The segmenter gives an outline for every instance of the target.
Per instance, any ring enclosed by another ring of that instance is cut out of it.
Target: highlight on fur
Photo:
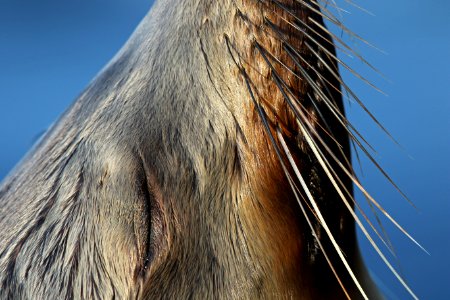
[[[370,152],[373,148],[343,114],[331,90],[356,101],[380,128],[395,142],[392,136],[366,107],[362,101],[342,79],[339,73],[338,67],[345,68],[352,74],[378,91],[384,93],[342,60],[326,45],[334,45],[340,55],[352,56],[357,58],[376,72],[380,72],[350,46],[346,42],[314,18],[315,13],[352,38],[373,47],[370,43],[348,28],[336,17],[342,10],[335,1],[287,1],[289,4],[276,0],[261,1],[261,6],[275,4],[273,16],[282,20],[282,25],[275,25],[268,17],[264,17],[263,35],[252,39],[253,46],[270,70],[270,79],[276,86],[286,106],[292,115],[297,126],[298,133],[306,143],[355,221],[357,225],[383,261],[414,299],[418,298],[385,256],[367,229],[368,226],[391,253],[395,254],[388,237],[384,237],[364,213],[337,173],[336,167],[347,176],[373,206],[419,247],[426,252],[424,248],[367,192],[358,179],[349,160],[343,155],[342,148],[327,122],[316,103],[324,104],[327,114],[331,114],[345,129],[353,146],[364,153],[405,199],[410,201],[378,163]],[[236,61],[248,88],[249,93],[268,134],[284,172],[287,177],[304,216],[310,226],[313,236],[314,231],[303,203],[307,205],[326,232],[341,260],[363,297],[368,298],[357,278],[353,272],[321,213],[321,211],[297,165],[285,140],[283,120],[277,116],[275,120],[269,121],[266,111],[264,97],[257,97],[259,86],[251,83],[245,64]],[[286,72],[304,83],[308,91],[302,95],[311,101],[305,105],[306,100],[299,98],[293,84],[282,78]],[[299,53],[293,40],[293,31],[297,31],[302,39],[301,44],[308,49],[308,54]],[[267,36],[274,37],[282,42],[278,49],[270,49],[261,45],[266,43]],[[314,14],[304,19],[299,11],[308,8]],[[359,210],[367,225],[354,213],[354,205]],[[334,270],[333,262],[327,260],[337,279],[341,284],[339,276]],[[331,138],[327,143],[318,132],[324,133]],[[316,237],[323,255],[327,257],[326,251]],[[338,146],[338,152],[333,151],[328,143]],[[351,1],[344,1],[360,9],[364,10]],[[341,286],[345,294],[349,296],[344,285]],[[279,57],[288,57],[289,63]],[[306,196],[299,195],[301,190]],[[293,176],[289,168],[295,172]],[[309,103],[313,108],[306,107]]]
[[[421,247],[363,186],[355,174],[350,157],[350,146],[364,153],[402,196],[406,197],[374,158],[371,145],[345,116],[342,97],[355,101],[386,134],[390,134],[342,79],[339,69],[343,68],[373,88],[380,90],[345,62],[345,57],[357,58],[376,72],[375,68],[335,31],[366,44],[370,44],[343,24],[339,16],[345,10],[334,0],[232,0],[216,1],[194,0],[160,0],[156,4],[126,45],[0,186],[0,282],[0,298],[110,298],[215,297],[248,298],[253,294],[261,297],[312,298],[331,294],[338,298],[380,298],[363,265],[356,243],[355,223],[383,261],[413,298],[418,298],[381,249],[380,243],[396,257],[389,238],[372,223],[353,196],[353,185],[362,192],[374,213],[383,215],[411,240]],[[350,0],[344,4],[363,9]]]

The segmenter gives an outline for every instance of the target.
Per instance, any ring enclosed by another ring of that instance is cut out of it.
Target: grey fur
[[[223,39],[236,10],[235,1],[177,0],[159,0],[121,51],[90,85],[0,186],[0,299],[91,299],[165,298],[169,299],[258,298],[295,298],[299,295],[288,291],[270,290],[271,270],[257,260],[246,235],[253,234],[243,230],[239,212],[245,178],[240,167],[242,157],[237,140],[245,139],[241,131],[242,116],[239,101],[251,102],[246,85],[234,75],[235,64]],[[355,254],[355,264],[361,268],[357,273],[366,278],[359,254]],[[309,298],[321,288],[313,287],[314,293],[305,288],[303,298]],[[157,201],[169,203],[163,212]],[[171,218],[165,219],[168,210]]]

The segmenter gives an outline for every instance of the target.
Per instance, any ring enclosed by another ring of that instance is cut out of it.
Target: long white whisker
[[[348,263],[346,259],[329,228],[316,202],[309,189],[295,162],[292,157],[285,141],[282,135],[278,132],[278,138],[284,150],[287,154],[288,159],[301,185],[316,213],[319,219],[321,224],[328,236],[341,260],[348,272],[364,299],[369,299],[365,292]]]
[[[362,223],[359,218],[355,213],[353,209],[348,202],[345,196],[342,192],[335,180],[333,175],[329,170],[322,157],[318,150],[316,145],[306,130],[301,122],[298,122],[301,131],[304,135],[305,139],[318,160],[323,169],[326,173],[332,184],[350,213],[353,217],[358,226],[361,230],[377,253],[394,275],[402,284],[414,299],[418,299],[418,298],[404,280],[393,267],[378,247]]]

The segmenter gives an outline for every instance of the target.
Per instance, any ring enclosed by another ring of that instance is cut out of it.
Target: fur
[[[347,211],[308,147],[294,116],[270,75],[276,71],[294,87],[310,115],[311,123],[325,125],[306,96],[311,87],[278,66],[272,71],[257,48],[278,54],[281,42],[276,38],[270,39],[262,30],[265,15],[282,31],[287,30],[273,1],[241,0],[159,0],[123,48],[0,186],[0,299],[187,299],[245,299],[256,298],[305,299],[346,298],[316,242],[319,238],[330,253],[333,248],[311,210],[307,213],[313,220],[315,235],[310,229],[301,212],[283,167],[271,142],[272,137],[280,126],[299,166],[307,175],[307,181],[344,253],[369,296],[379,297],[365,270],[358,251],[353,218]],[[348,132],[328,113],[323,113],[344,151],[332,147],[341,161],[350,160]],[[336,254],[330,254],[346,290],[354,298],[361,297]],[[323,25],[321,15],[295,1],[279,0],[306,21],[309,16]],[[306,53],[307,61],[315,65],[320,64],[304,45],[304,36],[293,37],[290,44]],[[261,107],[252,100],[248,84],[259,88],[257,95],[265,101]],[[327,90],[340,84],[326,68],[321,70],[330,82]],[[331,91],[336,106],[343,113],[341,94]],[[338,171],[344,185],[351,194],[352,182]],[[257,112],[262,107],[267,112],[268,128]],[[328,64],[337,69],[336,60],[327,57]],[[289,66],[301,75],[300,68],[291,62]],[[327,49],[334,53],[333,45],[327,44]],[[325,111],[325,104],[319,101],[318,105]],[[287,155],[280,157],[287,164]],[[290,58],[284,53],[283,62]],[[254,39],[261,42],[256,48]]]

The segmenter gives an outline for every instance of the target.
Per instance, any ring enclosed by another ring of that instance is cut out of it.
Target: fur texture
[[[314,227],[314,235],[297,204],[296,197],[308,198],[305,191],[293,192],[287,175],[294,176],[294,169],[284,168],[270,139],[281,131],[319,206],[349,263],[369,296],[376,297],[377,293],[364,269],[357,247],[353,220],[308,146],[306,138],[277,83],[271,76],[275,73],[292,88],[308,114],[312,130],[327,126],[333,130],[332,139],[324,132],[319,133],[342,163],[350,160],[347,130],[326,109],[326,103],[308,98],[320,98],[320,93],[329,93],[339,111],[343,110],[338,80],[323,66],[321,71],[328,84],[312,73],[319,87],[312,86],[301,73],[306,64],[298,65],[282,49],[283,42],[271,25],[287,36],[288,44],[302,53],[309,64],[320,67],[321,62],[305,44],[306,36],[288,26],[283,19],[295,22],[294,18],[276,3],[281,3],[316,30],[326,35],[310,18],[323,25],[321,15],[309,7],[316,2],[283,0],[273,1],[241,0],[208,1],[204,0],[162,0],[157,2],[123,49],[89,86],[0,186],[0,299],[188,299],[258,299],[262,298],[299,299],[337,299],[346,297],[316,241],[321,240],[348,294],[356,299],[361,296],[333,248],[313,210],[307,211]],[[271,55],[279,57],[297,76],[277,64],[272,70],[266,59]],[[334,168],[348,191],[352,194],[352,184],[334,162],[329,165]],[[331,55],[324,55],[326,64],[337,71],[337,64]],[[316,39],[333,54],[334,47],[316,34]],[[281,161],[288,164],[287,154],[281,154]],[[257,112],[263,108],[265,119]]]

